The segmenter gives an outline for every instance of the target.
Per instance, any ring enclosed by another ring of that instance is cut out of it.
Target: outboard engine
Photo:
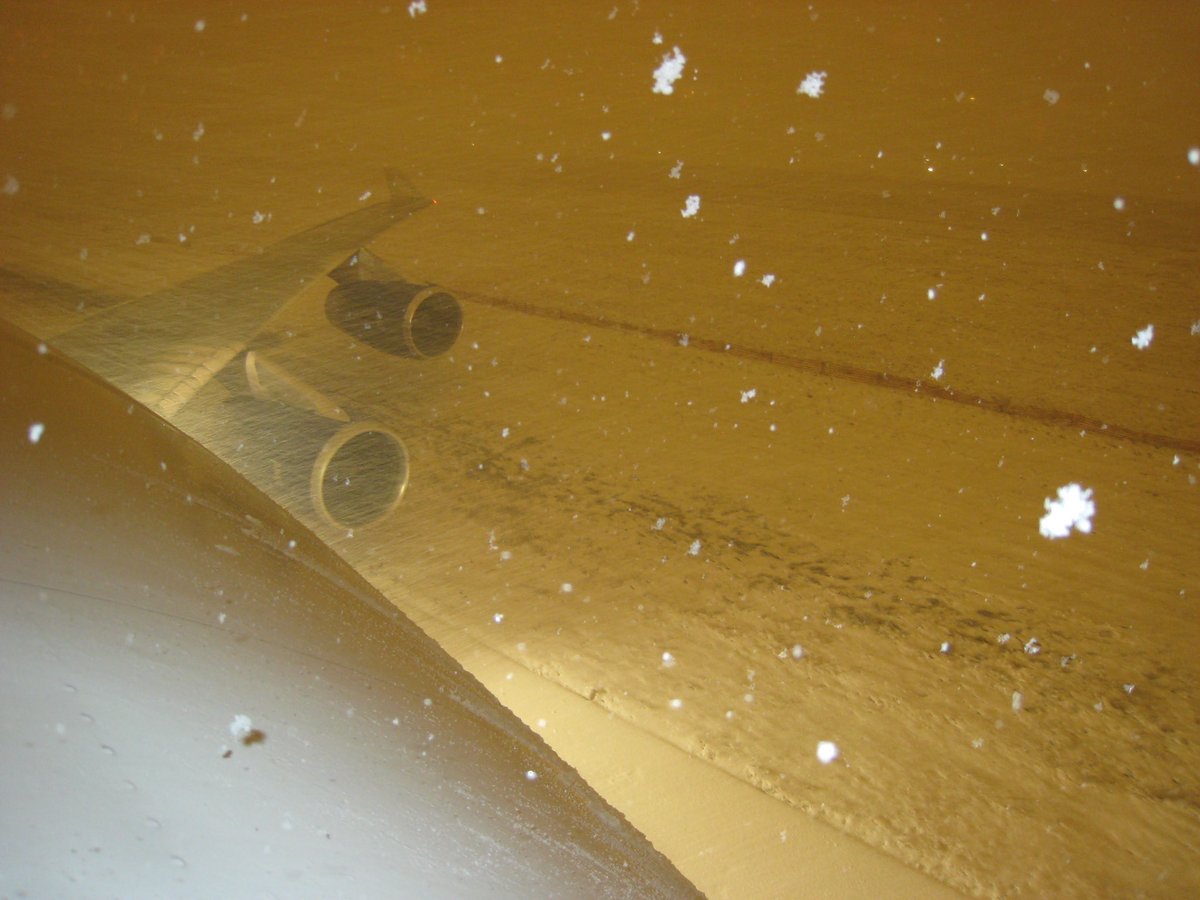
[[[348,335],[390,355],[411,358],[428,358],[442,355],[455,344],[463,327],[462,307],[453,296],[438,286],[408,282],[369,251],[361,248],[328,274],[338,284],[326,298],[326,314],[329,321]]]

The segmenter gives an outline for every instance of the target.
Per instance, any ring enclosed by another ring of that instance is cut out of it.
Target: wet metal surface
[[[446,354],[397,358],[329,321],[327,272],[365,238],[315,266],[257,334],[239,335],[234,354],[258,339],[276,364],[340,407],[394,430],[407,447],[410,477],[399,509],[369,528],[335,529],[314,514],[307,482],[274,478],[271,455],[244,448],[248,425],[219,401],[182,407],[186,427],[264,483],[435,638],[468,636],[692,754],[964,891],[981,894],[1182,896],[1200,891],[1199,661],[1200,405],[1200,18],[1193,4],[843,5],[613,3],[466,7],[429,1],[427,13],[400,6],[242,8],[234,5],[8,7],[0,136],[4,315],[50,339],[118,314],[122,297],[170,297],[213,272],[251,265],[288,236],[379,207],[398,168],[435,202],[369,241],[370,253],[412,285],[440,284],[462,304],[462,335]],[[1038,533],[1045,500],[1072,482],[1094,491],[1093,530],[1052,541]],[[243,307],[231,284],[147,317],[207,348],[213,309]],[[688,60],[672,94],[655,94],[653,72],[676,45]],[[812,72],[827,72],[820,97],[797,91]],[[108,339],[88,351],[120,359],[122,342]],[[820,763],[818,741],[836,742],[839,759]]]

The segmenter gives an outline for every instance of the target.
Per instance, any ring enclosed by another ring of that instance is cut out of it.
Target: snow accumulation
[[[827,75],[827,71],[814,71],[807,74],[797,88],[797,93],[806,95],[811,98],[819,98],[822,94],[824,89],[824,85]]]
[[[236,714],[230,723],[229,730],[233,737],[238,740],[243,741],[250,736],[253,730],[253,723],[251,718],[244,714]]]
[[[680,215],[685,218],[691,218],[698,214],[700,208],[701,200],[700,195],[689,195],[685,201],[685,206]]]
[[[1082,488],[1078,483],[1070,483],[1057,489],[1057,499],[1047,498],[1043,501],[1047,513],[1039,520],[1039,529],[1042,536],[1051,539],[1064,538],[1070,535],[1072,528],[1083,533],[1090,533],[1092,526],[1091,518],[1095,515],[1095,507],[1092,490]]]
[[[653,73],[655,81],[652,91],[657,94],[671,95],[674,91],[674,83],[682,77],[687,58],[676,45],[670,53],[664,54],[661,64]]]
[[[1133,346],[1140,350],[1144,350],[1149,346],[1153,339],[1154,333],[1154,325],[1149,323],[1146,327],[1138,331],[1131,339]]]

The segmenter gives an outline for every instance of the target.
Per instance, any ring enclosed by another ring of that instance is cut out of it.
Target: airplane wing
[[[391,198],[362,208],[282,240],[251,257],[239,259],[165,289],[108,307],[52,339],[54,345],[168,420],[240,352],[273,314],[315,278],[326,274],[331,265],[399,221],[432,204],[432,200],[418,195],[394,175],[390,175]]]
[[[128,297],[84,287],[42,274],[32,274],[7,265],[0,269],[0,314],[11,323],[37,334],[44,339],[48,339],[77,325],[87,316],[128,301]]]
[[[0,798],[0,896],[338,896],[350,886],[362,896],[692,898],[701,896],[676,868],[536,735],[331,549],[189,437],[54,352],[43,352],[36,337],[0,322],[0,533]]]
[[[438,286],[408,282],[364,247],[374,236],[432,203],[389,171],[390,198],[293,235],[257,253],[139,298],[120,298],[0,269],[6,314],[50,323],[50,330],[34,327],[53,346],[164,418],[184,429],[276,498],[309,499],[298,508],[337,528],[355,528],[376,522],[397,507],[408,483],[409,457],[403,439],[385,424],[355,417],[300,376],[272,359],[270,345],[260,345],[264,325],[314,279],[328,277],[334,284],[324,302],[327,320],[355,340],[393,357],[425,359],[443,354],[456,342],[462,327],[461,305]],[[82,309],[95,311],[79,322]]]

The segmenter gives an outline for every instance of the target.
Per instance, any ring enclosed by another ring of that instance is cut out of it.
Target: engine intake
[[[359,422],[338,429],[323,443],[311,470],[310,495],[317,512],[331,524],[352,528],[365,526],[386,517],[400,502],[408,481],[409,461],[405,444],[390,430],[374,422]]]
[[[324,523],[340,529],[362,528],[383,519],[399,506],[409,482],[410,462],[406,445],[393,430],[378,422],[353,419],[349,411],[258,350],[249,350],[224,369],[172,420],[288,509],[313,513]]]
[[[460,305],[454,297],[436,286],[397,281],[358,281],[339,285],[332,290],[326,299],[326,315],[330,322],[348,335],[390,355],[413,358],[428,358],[442,355],[453,346],[462,330],[463,319]]]

